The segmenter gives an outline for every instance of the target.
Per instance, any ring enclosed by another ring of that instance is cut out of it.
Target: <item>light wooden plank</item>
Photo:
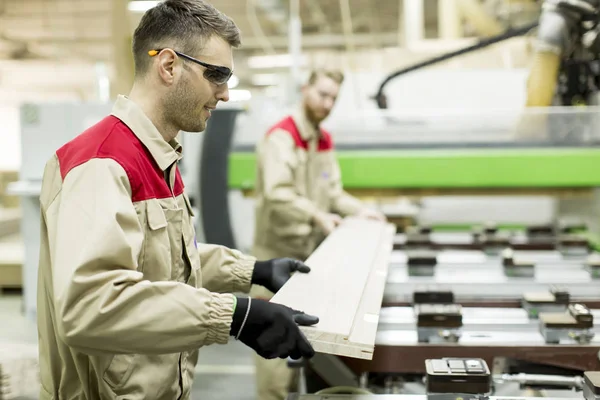
[[[295,274],[271,301],[320,317],[319,325],[301,328],[317,352],[370,359],[372,356],[379,313],[395,231],[394,225],[355,218],[346,218],[343,222],[311,255],[305,262],[311,267],[311,274]]]
[[[356,356],[360,358],[372,359],[379,318],[387,277],[396,229],[393,225],[389,225],[384,228],[380,241],[380,246],[378,251],[368,280],[364,292],[349,339],[349,343],[364,344],[368,344],[367,349],[361,349],[362,354]]]

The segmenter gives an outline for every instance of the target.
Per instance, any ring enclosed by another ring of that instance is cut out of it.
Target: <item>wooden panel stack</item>
[[[314,348],[318,352],[364,359],[372,359],[375,339],[395,231],[395,227],[391,224],[355,218],[346,218],[343,222],[311,255],[305,263],[312,268],[310,274],[295,274],[277,294],[270,300],[321,318],[317,325],[301,328]]]

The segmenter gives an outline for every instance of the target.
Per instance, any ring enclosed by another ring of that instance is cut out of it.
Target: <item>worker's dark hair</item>
[[[341,86],[344,80],[344,73],[338,70],[320,69],[316,69],[311,71],[307,83],[309,86],[315,83],[320,76],[325,76],[333,80]]]
[[[148,54],[150,50],[167,47],[173,47],[173,49],[192,56],[197,56],[205,42],[214,35],[219,36],[233,47],[237,47],[241,45],[240,32],[233,20],[218,10],[205,0],[166,0],[145,12],[133,36],[133,54],[136,75],[142,76],[146,73],[151,59]]]

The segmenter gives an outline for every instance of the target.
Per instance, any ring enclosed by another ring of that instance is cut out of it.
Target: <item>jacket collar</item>
[[[151,121],[144,113],[140,107],[131,100],[125,96],[119,95],[113,107],[111,114],[122,121],[126,125],[130,128],[133,132],[149,151],[160,168],[164,171],[175,162],[182,158],[182,147],[176,139],[166,142],[158,130]]]
[[[299,131],[301,136],[303,140],[309,141],[315,138],[320,138],[321,134],[320,129],[316,127],[311,123],[307,117],[303,106],[301,105],[296,108],[292,114],[292,117]]]

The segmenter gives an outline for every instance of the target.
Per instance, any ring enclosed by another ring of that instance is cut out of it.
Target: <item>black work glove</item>
[[[285,306],[259,299],[251,299],[238,297],[230,332],[231,336],[235,337],[246,345],[255,350],[257,354],[266,359],[280,358],[284,359],[288,357],[299,359],[303,357],[310,358],[314,356],[314,350],[297,325],[309,326],[318,323],[318,317],[312,316]],[[249,307],[247,318],[246,315]]]
[[[310,268],[300,261],[289,258],[278,258],[265,261],[257,261],[255,264],[251,281],[254,284],[261,285],[276,294],[282,286],[288,281],[292,273],[297,271],[299,272],[306,273],[310,272]]]

